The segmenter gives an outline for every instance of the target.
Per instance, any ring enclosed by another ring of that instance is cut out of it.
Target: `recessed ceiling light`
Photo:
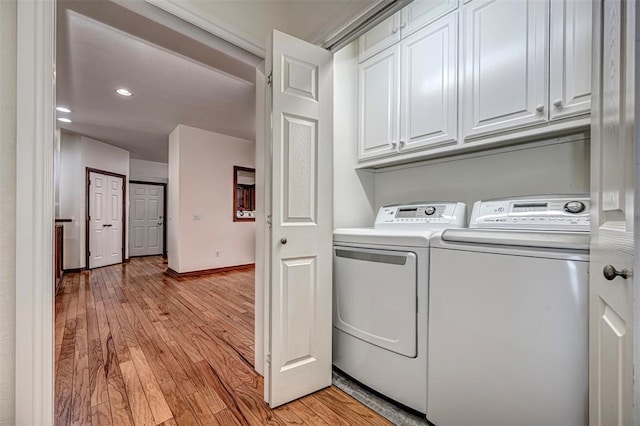
[[[58,118],[58,121],[65,123],[71,123],[72,121],[72,120],[68,118],[67,118],[62,117]]]
[[[117,94],[118,94],[125,97],[129,97],[133,96],[133,92],[125,88],[118,88],[115,90]]]
[[[56,110],[60,112],[66,113],[70,113],[72,112],[71,109],[68,108],[63,106],[58,106],[60,107],[56,107]]]

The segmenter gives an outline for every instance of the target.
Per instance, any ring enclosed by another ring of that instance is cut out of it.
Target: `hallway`
[[[133,258],[128,264],[106,267],[87,272],[65,274],[55,305],[55,416],[57,425],[79,424],[152,425],[252,425],[277,424],[354,425],[386,425],[390,423],[333,386],[274,410],[270,409],[262,400],[263,380],[253,369],[254,297],[254,271],[234,271],[202,277],[176,280],[163,274],[166,266],[160,257]]]

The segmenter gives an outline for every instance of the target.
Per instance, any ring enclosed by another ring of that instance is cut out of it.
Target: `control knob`
[[[436,210],[435,207],[431,206],[429,206],[425,208],[425,214],[429,216],[434,214]]]
[[[567,202],[564,206],[564,210],[567,212],[575,214],[583,212],[585,209],[585,204],[579,201],[569,201],[571,202]]]

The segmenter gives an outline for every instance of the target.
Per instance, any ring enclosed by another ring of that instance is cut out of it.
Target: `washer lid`
[[[475,229],[450,229],[442,232],[440,238],[445,245],[447,242],[456,243],[462,243],[524,247],[530,248],[567,249],[589,251],[589,233],[551,232],[519,231],[485,230]]]

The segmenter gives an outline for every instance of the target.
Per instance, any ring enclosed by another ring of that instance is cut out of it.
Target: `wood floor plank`
[[[127,361],[120,364],[120,369],[122,374],[122,378],[133,416],[133,420],[136,426],[147,426],[156,424],[148,402],[145,395],[142,384],[132,361]]]
[[[130,347],[130,355],[138,375],[148,403],[156,423],[159,424],[173,417],[171,410],[167,404],[159,386],[142,350],[138,347]]]
[[[83,349],[76,351],[76,357],[74,362],[73,391],[73,401],[72,399],[73,410],[71,416],[71,424],[76,425],[85,425],[91,423],[91,393],[86,391],[89,387],[88,355],[85,347]]]
[[[119,425],[128,426],[134,424],[128,397],[123,380],[121,375],[117,375],[108,379],[108,389],[111,412],[114,425]]]
[[[240,426],[242,425],[233,415],[230,410],[226,409],[218,412],[214,415],[219,424],[227,426]]]
[[[329,388],[273,410],[263,400],[264,380],[254,370],[254,311],[254,271],[234,271],[203,277],[177,279],[164,275],[167,264],[158,257],[133,258],[130,263],[65,275],[55,303],[56,391],[56,425],[86,424],[99,425],[224,425],[237,426],[274,424],[345,425],[389,425],[387,421],[335,388]]]
[[[322,401],[318,399],[316,394],[314,394],[299,400],[301,404],[303,404],[331,425],[348,426],[351,424],[341,417],[338,413],[334,411],[329,407],[325,405]]]
[[[168,382],[161,385],[161,389],[166,400],[173,414],[176,424],[188,426],[189,425],[197,425],[198,423],[187,400],[178,390],[175,383],[171,382]]]
[[[109,400],[107,384],[107,377],[102,360],[102,356],[99,339],[95,339],[90,342],[88,358],[89,364],[88,368],[89,376],[89,392],[91,400],[91,406],[101,405]]]
[[[74,358],[59,359],[55,387],[55,425],[66,425],[70,424],[70,417],[72,410],[73,373],[74,369],[73,370]]]
[[[110,405],[108,402],[105,402],[92,407],[91,408],[91,426],[112,426],[113,424]]]
[[[195,416],[199,423],[205,426],[210,425],[214,426],[216,425],[220,425],[215,416],[215,413],[208,407],[204,398],[197,392],[191,394],[186,397]]]
[[[287,404],[287,407],[293,411],[304,423],[302,424],[326,425],[330,424],[326,421],[318,414],[311,409],[305,405],[299,400],[297,400]],[[279,409],[274,410],[279,414]]]

